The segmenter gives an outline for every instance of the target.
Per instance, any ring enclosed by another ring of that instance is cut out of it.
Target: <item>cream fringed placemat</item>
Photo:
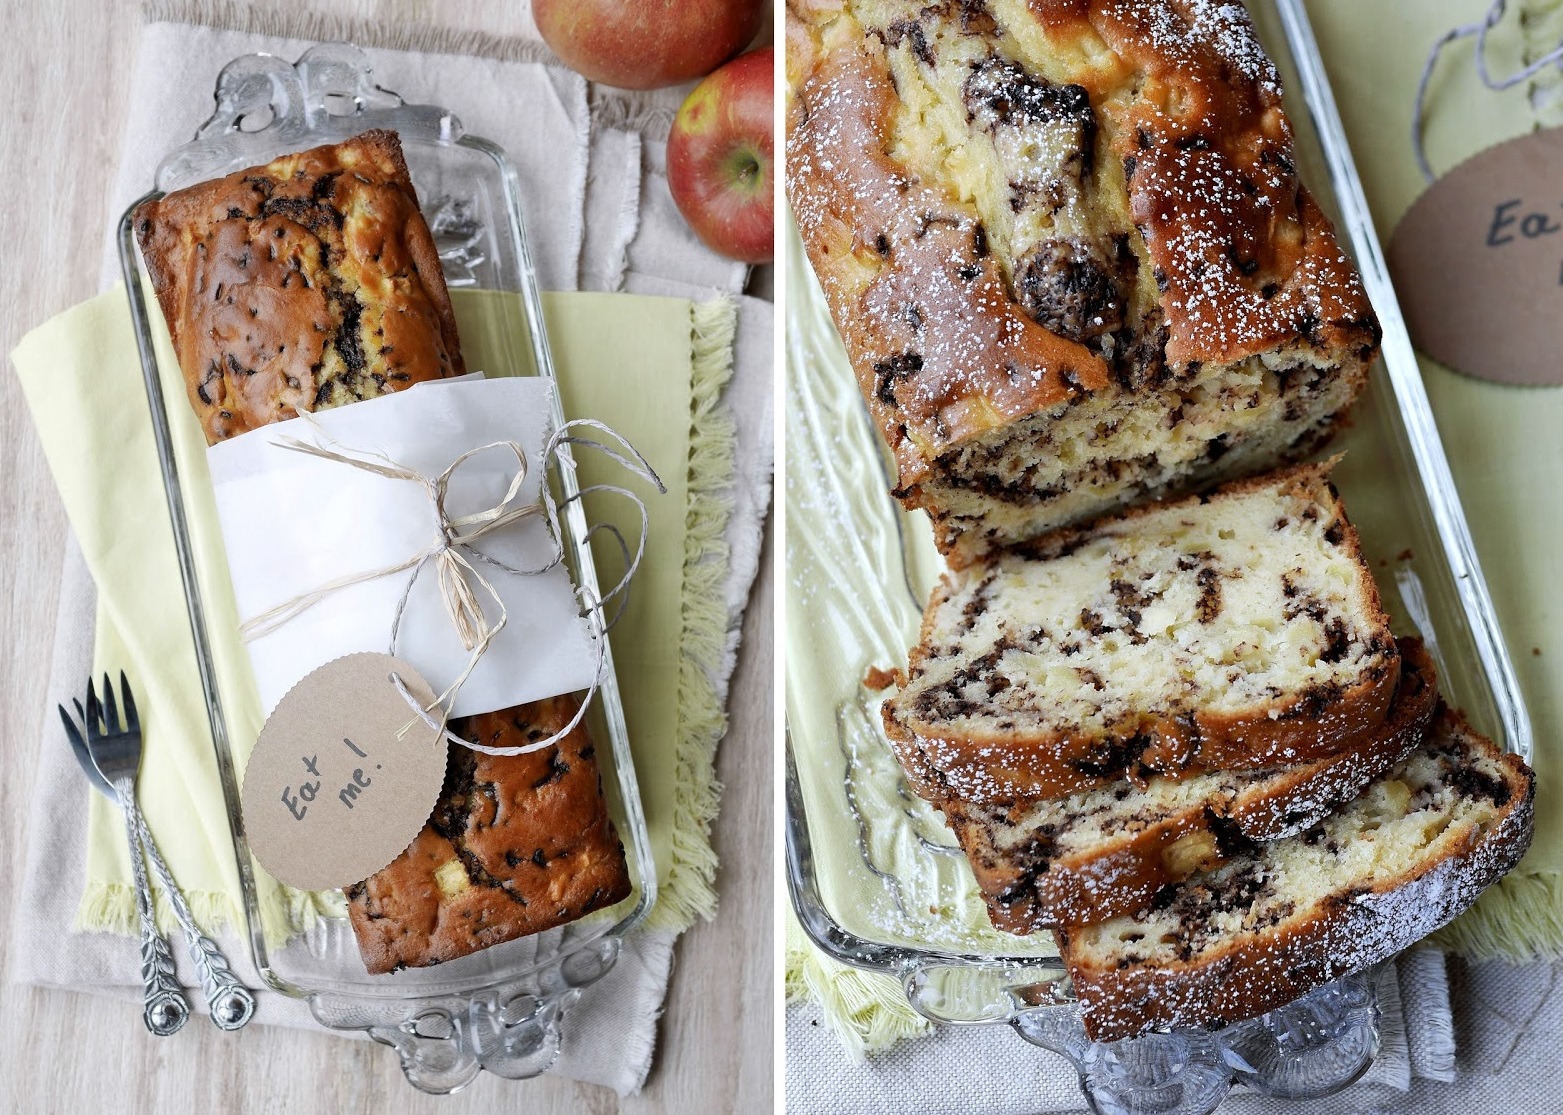
[[[987,1115],[1035,1115],[1040,1112],[1076,1112],[1084,1107],[1075,1071],[1061,1056],[1029,1045],[1004,1027],[936,1028],[919,1041],[902,1043],[862,1062],[844,1058],[838,1041],[813,1005],[794,1005],[787,1013],[787,1110],[799,1115],[942,1115],[979,1111]],[[1441,1018],[1449,1020],[1442,957],[1430,950],[1408,956],[1406,964],[1384,968],[1377,989],[1382,1011],[1380,1054],[1366,1076],[1336,1100],[1301,1109],[1343,1115],[1376,1110],[1377,1103],[1397,1097],[1420,1078],[1448,1079],[1455,1053],[1447,1027],[1430,1026],[1422,1012],[1431,997],[1443,997]],[[1289,1107],[1251,1095],[1229,1099],[1221,1110],[1256,1115],[1283,1115]]]
[[[1375,1068],[1362,1081],[1334,1097],[1303,1102],[1270,1099],[1236,1091],[1218,1110],[1238,1115],[1553,1115],[1563,1109],[1563,1082],[1556,1071],[1556,1036],[1563,1031],[1563,963],[1515,966],[1497,960],[1473,965],[1452,958],[1447,979],[1428,980],[1427,971],[1444,971],[1442,956],[1429,948],[1406,955],[1398,966],[1399,1015],[1405,1019],[1403,1036],[1389,1032]],[[787,1016],[787,1096],[791,1115],[1013,1115],[1082,1111],[1074,1073],[1060,1057],[1029,1046],[1003,1028],[945,1029],[857,1064],[848,1060],[813,1006],[793,1006]],[[1428,1026],[1430,993],[1442,999],[1442,1027]]]
[[[676,93],[640,101],[597,99],[577,76],[545,62],[547,50],[534,40],[498,38],[413,25],[395,28],[306,17],[301,23],[235,6],[152,6],[140,42],[121,165],[105,228],[145,187],[162,152],[187,139],[209,112],[216,71],[232,56],[262,50],[293,59],[309,45],[303,38],[349,37],[370,48],[377,82],[409,98],[455,107],[468,130],[494,139],[510,152],[521,174],[539,272],[545,288],[639,289],[703,302],[739,291],[746,271],[700,248],[682,224],[668,228],[657,126],[665,128]],[[743,605],[757,562],[770,475],[770,306],[742,297],[699,307],[690,339],[689,409],[677,650],[665,653],[671,714],[666,737],[675,759],[660,791],[641,773],[649,811],[660,814],[659,864],[664,881],[654,931],[637,935],[604,985],[574,1008],[557,1072],[629,1092],[639,1086],[648,1070],[676,932],[714,909],[714,857],[706,834],[718,800],[711,760],[726,723],[723,711]],[[64,935],[83,891],[84,834],[53,819],[77,815],[88,806],[85,786],[57,739],[43,743],[37,813],[18,919],[23,966],[12,978],[135,996],[134,941],[98,933]],[[74,545],[67,564],[61,634],[50,700],[64,699],[91,669],[92,647],[75,633],[92,630],[93,590]],[[100,865],[92,874],[104,885],[82,909],[105,925],[131,921],[128,901]],[[302,1004],[264,993],[259,1020],[311,1025]],[[118,275],[117,257],[105,243],[104,282]],[[225,946],[237,962],[244,952],[236,935],[225,933]]]

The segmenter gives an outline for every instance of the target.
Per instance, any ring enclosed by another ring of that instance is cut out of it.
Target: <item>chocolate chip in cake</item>
[[[1466,797],[1487,800],[1500,807],[1507,805],[1512,795],[1509,785],[1473,765],[1462,765],[1454,768],[1446,777],[1446,781]]]
[[[880,400],[891,406],[897,405],[894,390],[897,383],[921,371],[923,367],[923,357],[914,351],[895,355],[876,363],[874,367],[877,387],[876,394]]]
[[[1324,630],[1326,645],[1319,655],[1323,662],[1335,663],[1344,659],[1351,648],[1351,638],[1341,617],[1334,616]]]
[[[533,789],[538,789],[560,779],[570,772],[570,767],[560,754],[557,746],[548,751],[548,771],[533,783]]]
[[[883,29],[878,34],[887,49],[897,49],[904,43],[909,43],[912,54],[927,67],[935,65],[936,60],[921,23],[914,20],[902,20]]]
[[[1047,239],[1036,246],[1017,266],[1014,282],[1016,300],[1030,317],[1048,329],[1071,340],[1084,341],[1118,329],[1124,322],[1125,302],[1108,264],[1103,260],[1097,248],[1079,237]]]
[[[1200,588],[1200,594],[1196,606],[1197,617],[1201,623],[1209,624],[1215,622],[1221,615],[1223,606],[1222,597],[1222,580],[1220,572],[1211,566],[1207,565],[1200,569],[1196,576],[1196,582]]]

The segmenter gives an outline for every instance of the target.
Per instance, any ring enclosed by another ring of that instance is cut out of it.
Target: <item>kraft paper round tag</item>
[[[1387,259],[1414,345],[1430,358],[1465,374],[1504,384],[1537,386],[1563,384],[1563,358],[1559,354],[1558,323],[1563,317],[1563,128],[1531,133],[1483,150],[1435,181],[1417,200],[1392,234]]]
[[[434,809],[444,779],[448,749],[436,732],[416,716],[388,677],[394,671],[415,699],[427,706],[435,694],[410,665],[388,654],[360,653],[338,658],[309,673],[282,698],[262,729],[246,767],[240,798],[248,843],[257,860],[280,882],[305,890],[337,889],[360,881],[389,864],[410,845]],[[397,733],[411,721],[414,725],[398,739]]]

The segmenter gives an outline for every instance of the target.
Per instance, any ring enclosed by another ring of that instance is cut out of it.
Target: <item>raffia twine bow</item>
[[[606,522],[589,528],[581,545],[602,530],[615,536],[627,565],[619,582],[599,599],[586,585],[576,586],[598,655],[593,682],[572,720],[552,736],[517,747],[498,748],[467,741],[448,730],[450,710],[458,693],[509,618],[502,597],[473,562],[485,564],[512,575],[535,576],[550,571],[564,560],[556,502],[545,479],[537,502],[517,503],[530,469],[526,450],[515,441],[494,441],[465,451],[433,479],[373,451],[354,451],[319,432],[322,440],[337,449],[285,435],[272,443],[278,448],[349,466],[390,479],[422,485],[429,497],[440,534],[430,546],[403,561],[330,580],[244,621],[238,631],[246,643],[276,630],[334,593],[351,586],[411,571],[394,612],[388,654],[396,654],[400,626],[412,589],[429,564],[435,567],[441,598],[453,628],[469,656],[463,671],[427,706],[418,701],[394,672],[389,679],[416,715],[397,735],[401,736],[420,720],[449,742],[491,755],[508,756],[540,751],[563,740],[581,721],[601,680],[606,657],[606,635],[624,609],[630,583],[644,554],[649,525],[645,504],[633,491],[613,485],[591,485],[563,502],[567,505],[595,492],[614,492],[636,504],[641,518],[639,541],[632,555],[619,528]],[[574,470],[573,455],[560,449],[571,444],[596,449],[665,494],[666,488],[640,452],[612,428],[596,420],[582,419],[562,424],[545,443],[541,459]],[[518,461],[503,497],[493,506],[467,515],[451,516],[446,508],[449,484],[456,471],[474,456],[495,449],[508,449]],[[554,550],[545,564],[531,569],[513,567],[476,548],[476,541],[535,515],[545,516]],[[570,432],[584,427],[600,430],[616,441],[625,452]],[[499,611],[490,622],[478,595],[485,591]],[[603,619],[604,606],[617,595],[623,597],[612,621]],[[312,416],[300,416],[320,430]]]

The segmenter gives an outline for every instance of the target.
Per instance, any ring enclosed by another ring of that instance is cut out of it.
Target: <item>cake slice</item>
[[[1127,1038],[1160,1027],[1217,1027],[1277,1009],[1325,982],[1384,960],[1447,923],[1518,862],[1531,840],[1534,776],[1524,763],[1475,732],[1458,713],[1441,708],[1427,743],[1335,814],[1297,836],[1267,844],[1160,892],[1147,910],[1092,926],[1067,927],[1059,932],[1060,952],[1069,969],[1088,1035],[1099,1042]]]
[[[800,234],[871,414],[898,465],[895,495],[932,516],[938,543],[952,564],[1149,497],[1174,494],[1299,459],[1328,439],[1364,385],[1381,333],[1355,267],[1299,176],[1279,78],[1240,3],[977,0],[804,0],[788,4],[786,185]]]
[[[1316,761],[1360,746],[1379,732],[1398,684],[1400,659],[1371,574],[1325,465],[1299,466],[1177,502],[1135,510],[1082,528],[1053,533],[1006,554],[948,574],[925,612],[920,643],[911,651],[908,681],[881,708],[887,732],[917,790],[934,801],[952,797],[981,805],[1060,796],[1134,777],[1259,769]]]
[[[993,926],[1003,931],[1022,934],[1065,924],[1091,924],[1145,908],[1162,888],[1254,848],[1255,843],[1289,837],[1315,824],[1340,803],[1354,799],[1367,783],[1407,757],[1423,741],[1437,698],[1434,668],[1419,639],[1402,638],[1400,687],[1383,729],[1352,748],[1316,762],[1249,771],[1213,772],[1175,780],[1157,775],[1143,787],[1126,778],[1110,786],[1057,799],[1003,806],[947,801],[940,806],[967,855],[983,893]]]

